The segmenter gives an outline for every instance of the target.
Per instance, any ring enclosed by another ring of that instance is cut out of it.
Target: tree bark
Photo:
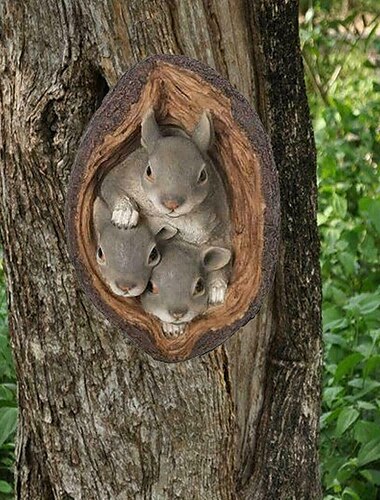
[[[287,499],[320,498],[317,451],[320,386],[320,286],[316,221],[315,149],[306,98],[299,46],[296,1],[274,0],[143,0],[111,1],[55,0],[19,2],[0,1],[0,116],[1,144],[0,220],[8,287],[11,335],[19,383],[20,410],[16,470],[16,497],[24,499],[125,499],[134,498]],[[207,63],[231,81],[259,111],[270,135],[280,178],[282,202],[282,246],[275,287],[258,317],[225,344],[206,356],[175,365],[166,365],[137,350],[97,312],[79,288],[67,254],[64,226],[64,203],[70,170],[83,130],[107,91],[132,64],[154,53],[182,53]]]

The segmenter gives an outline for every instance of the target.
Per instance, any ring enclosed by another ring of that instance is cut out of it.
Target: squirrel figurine
[[[179,230],[185,240],[197,244],[207,243],[211,235],[224,235],[227,229],[229,212],[225,190],[220,176],[207,153],[213,142],[214,134],[210,117],[207,111],[203,113],[191,137],[176,127],[167,128],[172,135],[163,135],[155,119],[154,111],[151,107],[143,118],[141,128],[141,142],[143,147],[136,150],[123,161],[109,172],[103,181],[101,189],[102,196],[112,211],[112,222],[117,226],[127,228],[137,225],[140,207],[142,214],[151,217],[165,217],[168,222]]]
[[[169,242],[163,242],[162,249],[162,258],[158,265],[154,267],[147,288],[141,298],[142,305],[146,311],[154,315],[160,319],[164,333],[170,337],[175,337],[183,333],[188,323],[207,310],[208,302],[208,291],[213,273],[225,268],[231,258],[231,250],[222,247],[208,246],[201,247],[185,242],[177,236]]]
[[[164,240],[172,238],[176,234],[176,229],[163,225],[152,228],[147,221],[140,220],[138,226],[125,230],[119,228],[111,223],[111,213],[106,203],[98,196],[94,201],[93,220],[97,243],[96,252],[96,259],[103,279],[115,295],[126,297],[133,297],[141,295],[144,291],[150,278],[152,270],[159,262],[161,258],[159,243]]]
[[[207,153],[211,146],[214,138],[214,132],[210,116],[207,112],[203,113],[191,136],[176,127],[168,127],[161,130],[156,121],[154,111],[151,107],[143,118],[141,128],[141,147],[136,150],[106,175],[101,186],[101,195],[111,211],[111,221],[117,227],[126,229],[137,228],[140,216],[148,219],[152,228],[158,228],[165,224],[178,231],[183,240],[196,245],[213,245],[230,246],[229,225],[229,213],[226,192],[221,178]],[[209,302],[214,305],[224,302],[228,279],[229,268],[214,273],[209,292]]]

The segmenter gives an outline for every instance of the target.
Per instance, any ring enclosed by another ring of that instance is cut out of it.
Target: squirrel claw
[[[218,305],[224,303],[227,287],[227,285],[225,281],[221,280],[216,280],[215,282],[211,283],[210,287],[209,296],[209,303],[212,305]]]
[[[129,198],[125,197],[118,202],[113,211],[111,221],[117,227],[125,229],[134,227],[138,224],[139,214],[136,206]]]
[[[183,333],[184,333],[186,325],[186,323],[178,324],[163,322],[162,323],[162,328],[167,337],[173,338],[177,337]]]

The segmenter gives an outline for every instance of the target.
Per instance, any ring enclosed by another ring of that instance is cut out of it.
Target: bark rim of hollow
[[[203,354],[217,347],[256,315],[272,283],[278,248],[280,213],[278,179],[268,138],[256,113],[241,94],[211,68],[198,61],[184,56],[156,55],[143,60],[125,73],[94,115],[82,139],[71,174],[66,203],[66,228],[69,253],[83,288],[96,306],[111,322],[126,332],[127,336],[156,359],[168,362],[177,362]],[[179,124],[189,131],[193,129],[202,109],[202,101],[212,114],[216,131],[215,152],[217,163],[223,167],[231,194],[230,206],[232,231],[231,236],[235,262],[224,305],[212,309],[191,323],[185,335],[176,339],[167,339],[161,331],[159,320],[144,312],[136,299],[123,299],[112,294],[97,274],[91,227],[92,205],[96,186],[102,173],[113,166],[130,152],[138,134],[141,117],[148,107],[153,103],[159,123]],[[233,154],[237,147],[241,156],[236,161]],[[194,98],[189,98],[184,89]],[[170,101],[176,99],[175,106]]]

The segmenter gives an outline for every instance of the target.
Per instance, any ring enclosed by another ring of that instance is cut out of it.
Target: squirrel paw
[[[210,284],[209,295],[209,303],[212,305],[218,305],[224,303],[227,288],[227,284],[224,280],[219,279]]]
[[[183,333],[184,333],[186,325],[186,323],[178,324],[169,323],[165,322],[162,322],[162,328],[167,337],[177,337]]]
[[[111,222],[118,227],[124,229],[131,228],[137,225],[139,214],[137,210],[137,205],[130,199],[124,196],[116,205],[112,213]]]

